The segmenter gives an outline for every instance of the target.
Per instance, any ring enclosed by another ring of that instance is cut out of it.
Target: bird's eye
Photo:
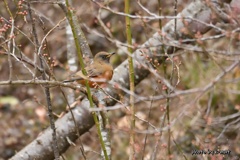
[[[102,59],[107,59],[107,57],[108,56],[104,55],[103,54]]]

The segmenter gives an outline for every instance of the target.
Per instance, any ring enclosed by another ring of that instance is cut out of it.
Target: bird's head
[[[98,61],[102,62],[109,63],[110,57],[116,53],[112,52],[114,53],[102,52],[104,51],[100,52],[99,52],[95,55],[94,60],[94,61]]]

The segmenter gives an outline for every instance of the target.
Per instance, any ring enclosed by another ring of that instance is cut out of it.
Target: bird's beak
[[[113,52],[109,54],[108,57],[110,57],[116,53],[114,52]]]

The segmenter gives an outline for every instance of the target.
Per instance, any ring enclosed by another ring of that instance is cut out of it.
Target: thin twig
[[[60,155],[58,145],[56,131],[53,115],[52,111],[52,107],[50,95],[49,87],[45,86],[45,92],[47,103],[48,110],[48,114],[50,121],[50,125],[52,130],[53,146],[52,144],[55,159],[58,160],[60,159]],[[40,47],[39,44],[38,38],[36,30],[35,21],[32,15],[31,6],[30,8],[30,3],[27,3],[29,15],[32,22],[32,26],[33,34],[35,45],[35,50],[36,54],[34,54],[34,61],[36,64],[37,58],[38,55],[40,61],[40,65],[42,69],[44,68],[43,63],[44,63],[44,59],[41,52],[38,52]],[[43,80],[46,80],[46,73],[44,69],[44,73],[42,75]],[[37,69],[35,66],[35,74],[37,73]]]
[[[15,44],[14,41],[14,18],[12,14],[10,9],[9,8],[7,3],[6,0],[4,0],[5,7],[6,7],[8,12],[10,16],[11,22],[11,29],[9,38],[10,40],[8,42],[8,57],[9,73],[9,82],[13,81],[12,80],[13,65],[12,64],[10,53],[9,51],[10,51],[12,46],[10,45]],[[15,49],[14,47],[16,46],[13,46],[13,50]],[[12,42],[13,40],[13,44]]]

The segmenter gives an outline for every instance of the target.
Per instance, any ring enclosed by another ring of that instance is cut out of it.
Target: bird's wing
[[[74,82],[75,81],[87,79],[87,77],[83,75],[82,71],[81,70],[71,75],[69,80],[62,81],[65,82]]]
[[[71,76],[69,77],[72,77],[68,80],[63,81],[65,82],[71,82],[75,81],[82,80],[90,78],[95,78],[100,75],[103,74],[102,70],[97,67],[99,66],[95,66],[91,65],[85,68],[85,69],[87,73],[88,76],[86,76],[81,72],[83,71],[79,71],[74,74]]]
[[[102,74],[103,74],[102,69],[100,68],[97,67],[99,66],[90,66],[85,68],[88,76],[90,78],[94,78]]]

